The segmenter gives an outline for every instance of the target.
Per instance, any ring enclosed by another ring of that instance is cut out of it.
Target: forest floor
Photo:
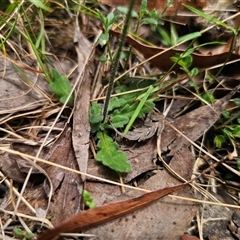
[[[0,202],[1,226],[0,239],[53,239],[61,234],[61,239],[176,239],[188,240],[201,239],[240,239],[239,183],[240,177],[240,112],[239,13],[237,4],[222,3],[216,6],[208,5],[208,1],[189,6],[180,3],[167,5],[166,1],[137,1],[130,12],[132,1],[88,1],[84,3],[75,1],[4,1],[0,3],[1,62],[0,115]]]

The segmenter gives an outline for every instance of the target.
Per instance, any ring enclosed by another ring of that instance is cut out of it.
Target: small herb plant
[[[217,148],[222,148],[222,146],[226,143],[230,142],[234,147],[236,138],[240,138],[240,119],[239,114],[234,114],[236,115],[231,116],[230,112],[229,112],[225,110],[222,114],[223,118],[226,120],[225,123],[221,124],[218,130],[217,131],[219,134],[216,135],[214,139],[214,143]],[[237,106],[240,106],[238,97],[234,101]]]
[[[13,228],[13,230],[14,234],[22,240],[29,240],[35,237],[35,234],[31,233],[27,233],[27,232],[22,230],[18,228]]]
[[[97,146],[99,150],[96,156],[96,160],[100,162],[104,165],[120,173],[125,172],[131,171],[131,166],[128,162],[127,156],[125,152],[119,150],[119,146],[117,142],[113,140],[110,134],[115,128],[122,129],[125,127],[124,134],[126,132],[125,130],[131,128],[128,124],[132,119],[136,119],[138,117],[143,118],[154,106],[154,98],[151,98],[150,94],[152,93],[153,89],[150,85],[149,89],[151,90],[142,93],[142,99],[137,99],[141,94],[134,92],[117,96],[110,99],[109,106],[108,118],[106,122],[102,122],[103,118],[103,114],[101,105],[97,103],[93,102],[90,108],[90,119],[91,129],[92,133],[97,133],[96,136],[98,140]],[[125,86],[115,87],[115,92],[119,94],[123,93],[130,90]]]
[[[105,17],[101,11],[97,10],[98,16],[102,23],[104,32],[100,35],[98,42],[102,47],[108,43],[109,41],[109,32],[114,22],[116,22],[120,17],[120,15],[115,15],[113,14],[115,13],[111,12]]]
[[[87,190],[83,190],[82,196],[84,201],[89,208],[91,209],[96,207],[96,205],[93,200],[93,199],[90,194]]]
[[[68,79],[68,78],[63,75],[61,75],[54,69],[52,69],[51,72],[52,80],[49,84],[49,85],[51,89],[55,94],[58,98],[61,103],[65,103],[72,89],[72,87]],[[74,101],[74,97],[73,95],[69,98],[68,103],[68,105],[73,105]]]

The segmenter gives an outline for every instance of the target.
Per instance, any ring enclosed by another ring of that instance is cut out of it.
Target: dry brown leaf
[[[46,169],[47,173],[52,182],[54,191],[51,204],[50,203],[49,213],[52,217],[51,221],[54,225],[58,224],[70,216],[79,212],[80,210],[80,205],[82,189],[82,185],[80,177],[78,174],[68,171],[59,168],[54,166],[51,166]],[[68,167],[75,170],[78,170],[77,162],[74,153],[72,145],[71,135],[72,133],[71,128],[66,128],[54,146],[49,161],[60,165]],[[50,192],[46,189],[47,193]]]
[[[78,68],[79,76],[80,80],[79,85],[77,92],[77,96],[75,100],[75,110],[73,116],[73,129],[72,136],[73,146],[75,154],[78,164],[79,170],[85,173],[87,172],[88,158],[89,141],[90,135],[89,110],[90,98],[90,85],[91,81],[90,76],[90,69],[89,64],[90,56],[92,52],[92,44],[88,40],[82,33],[79,28],[79,26],[76,26],[75,33],[75,42],[77,43],[76,50],[78,54]],[[82,177],[83,181],[85,178],[83,175]]]
[[[25,174],[27,174],[30,168],[33,167],[32,174],[37,174],[42,173],[36,168],[32,164],[25,159],[17,155],[6,152],[2,153],[4,154],[0,154],[0,168],[2,172],[3,172],[5,176],[19,183],[23,183],[25,180]],[[39,148],[38,146],[33,146],[25,144],[19,143],[12,143],[12,149],[35,157]],[[49,149],[47,148],[43,148],[39,156],[40,158],[47,159],[47,153],[48,155]],[[46,164],[38,163],[38,164],[43,170],[46,166]]]
[[[181,5],[184,4],[190,5],[192,6],[199,9],[212,10],[220,10],[224,11],[228,10],[235,11],[237,10],[237,7],[233,5],[232,1],[225,0],[215,1],[214,2],[210,0],[195,1],[183,0],[172,1],[172,4],[166,9],[165,9],[167,5],[167,0],[152,0],[147,2],[147,7],[150,11],[155,9],[162,14],[163,10],[165,16],[169,16],[176,15],[182,12],[186,12],[185,8]],[[128,6],[130,1],[126,0],[101,0],[101,2],[108,5],[112,7],[123,6]],[[139,11],[142,0],[136,0],[135,5],[135,10]]]
[[[50,240],[57,236],[61,233],[77,232],[81,230],[99,225],[120,217],[128,214],[142,208],[163,197],[169,194],[182,188],[186,184],[182,184],[162,189],[151,192],[135,198],[131,199],[125,201],[112,203],[105,205],[92,209],[90,209],[72,217],[61,224],[55,228],[47,231],[43,234],[38,237],[38,240]]]
[[[217,121],[220,115],[225,108],[231,98],[239,89],[240,85],[239,85],[224,97],[218,100],[212,105],[206,105],[198,108],[174,120],[173,125],[182,133],[193,141],[195,141],[201,137],[204,133],[206,131]],[[189,141],[174,130],[169,124],[165,124],[162,134],[161,139],[161,149],[163,153],[166,152],[168,156],[173,156],[177,151],[183,147],[186,147],[190,145]]]
[[[148,115],[142,127],[136,128],[132,131],[130,131],[125,135],[120,135],[132,141],[142,141],[146,140],[150,138],[160,129],[161,129],[161,121],[159,121],[159,118],[157,114],[156,115],[154,111],[151,111]]]
[[[18,65],[17,61],[15,65],[7,58],[0,55],[0,75],[1,79],[0,98],[0,114],[12,113],[27,110],[33,109],[44,104],[47,100],[43,93],[48,94],[50,93],[47,83],[41,75],[37,75],[37,71],[35,72],[28,70],[32,68],[28,67],[22,63]]]
[[[181,54],[185,51],[184,50],[176,49],[167,50],[166,48],[149,46],[135,39],[128,35],[126,40],[128,44],[132,46],[136,49],[143,54],[143,56],[147,59],[157,54],[162,52],[162,54],[152,59],[151,62],[152,63],[161,70],[164,71],[168,71],[173,65],[173,63],[170,58],[174,56],[176,54]],[[211,55],[211,54],[207,55],[197,54],[199,53],[194,53],[192,54],[193,60],[193,62],[191,67],[204,68],[209,68],[216,65],[221,64],[227,61],[230,61],[238,59],[239,57],[238,55],[233,53],[229,56],[229,52],[227,51],[220,54]],[[111,33],[117,36],[122,33],[120,33],[116,31],[111,31]],[[179,66],[174,66],[176,67],[172,70],[179,71]]]

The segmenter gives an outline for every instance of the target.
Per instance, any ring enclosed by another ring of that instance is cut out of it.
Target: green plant
[[[137,22],[136,30],[135,30],[136,32],[140,24],[142,24],[149,25],[153,31],[155,31],[158,25],[163,25],[163,21],[161,20],[162,16],[163,15],[155,10],[149,11],[147,8],[147,0],[142,0],[141,3],[139,13],[135,12],[137,11],[132,10],[131,17],[136,18]],[[119,12],[126,15],[128,13],[128,9],[129,8],[120,6],[116,8]]]
[[[72,87],[68,79],[68,78],[63,75],[61,75],[54,69],[52,69],[51,72],[52,80],[49,84],[49,85],[51,89],[59,99],[59,100],[61,103],[65,103],[69,95],[72,90]],[[68,101],[69,106],[70,105],[73,105],[74,101],[74,97],[72,94]]]
[[[189,68],[191,67],[193,60],[192,56],[189,54],[190,55],[185,55],[176,53],[175,56],[171,57],[171,59],[172,61],[180,66],[180,70],[181,69],[190,76],[193,77],[197,75],[198,74],[198,70],[197,68],[193,68],[190,70]]]
[[[115,88],[115,92],[120,95],[119,96],[111,98],[109,104],[107,121],[103,123],[102,121],[103,117],[102,108],[100,104],[93,102],[90,108],[90,117],[91,131],[96,134],[98,141],[97,147],[98,145],[99,150],[96,156],[96,160],[99,161],[106,166],[118,172],[129,172],[131,169],[131,167],[127,160],[127,157],[125,153],[119,150],[119,146],[110,136],[111,131],[115,128],[121,129],[125,127],[124,134],[128,131],[137,117],[143,118],[154,106],[153,100],[156,100],[150,96],[153,92],[153,87],[149,86],[147,91],[137,92],[131,92],[127,94],[122,94],[131,89],[123,85]],[[132,85],[131,87],[137,87]]]
[[[102,23],[104,32],[100,35],[98,42],[102,47],[108,43],[109,39],[109,31],[111,28],[114,22],[116,22],[120,17],[120,15],[115,15],[113,14],[115,13],[111,12],[105,17],[101,11],[99,10],[97,10],[98,16]]]
[[[98,132],[97,134],[97,138],[99,139],[97,147],[100,149],[96,155],[96,160],[101,162],[104,165],[118,172],[127,172],[131,171],[131,167],[129,163],[127,161],[127,156],[125,152],[121,151],[118,150],[119,146],[110,136],[108,136],[106,132]]]
[[[82,196],[84,201],[85,201],[86,205],[91,209],[96,207],[96,205],[93,200],[93,199],[90,194],[87,190],[83,190]]]
[[[22,240],[27,240],[31,239],[35,237],[35,234],[26,232],[27,231],[24,231],[19,228],[13,228],[13,230],[14,234]]]
[[[214,139],[214,143],[217,148],[222,148],[223,144],[229,142],[234,146],[235,146],[235,142],[236,138],[240,138],[240,125],[236,124],[235,125],[231,125],[221,128],[220,133],[221,134],[216,135]]]
[[[223,145],[224,144],[230,142],[234,148],[235,146],[235,142],[236,138],[240,138],[240,117],[239,112],[232,114],[228,111],[226,110],[222,112],[223,119],[224,119],[222,124],[218,127],[217,128],[216,136],[214,138],[214,143],[217,148],[221,148]],[[235,105],[239,107],[240,105],[239,97],[232,100],[235,104]]]
[[[234,28],[230,26],[229,26],[225,23],[217,18],[216,18],[213,16],[209,14],[204,13],[204,12],[197,9],[191,6],[185,4],[181,4],[184,6],[189,10],[201,17],[205,18],[206,19],[210,22],[214,23],[214,24],[229,30],[232,31],[235,36],[238,34],[238,31]]]

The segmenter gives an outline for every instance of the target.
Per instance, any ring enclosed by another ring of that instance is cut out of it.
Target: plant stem
[[[124,25],[117,52],[112,65],[110,75],[109,81],[109,85],[107,90],[105,104],[104,102],[103,117],[103,122],[105,122],[108,112],[108,108],[111,95],[112,92],[114,88],[114,81],[119,63],[120,58],[123,46],[125,42],[126,37],[129,24],[131,17],[131,12],[132,12],[135,1],[136,0],[130,0],[128,14],[127,12],[126,19]]]

